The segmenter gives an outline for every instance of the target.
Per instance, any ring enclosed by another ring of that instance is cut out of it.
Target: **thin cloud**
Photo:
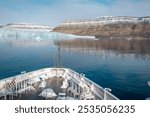
[[[91,18],[103,16],[149,16],[150,7],[150,1],[148,0],[112,0],[106,0],[106,2],[102,2],[102,0],[65,0],[62,2],[56,0],[54,1],[56,2],[47,4],[43,3],[44,4],[36,3],[35,0],[31,2],[33,3],[27,3],[23,5],[19,10],[12,8],[16,6],[11,7],[7,6],[7,7],[1,5],[0,8],[0,24],[4,24],[12,22],[18,23],[22,22],[31,23],[48,24],[53,25],[57,25],[63,21],[69,19]]]

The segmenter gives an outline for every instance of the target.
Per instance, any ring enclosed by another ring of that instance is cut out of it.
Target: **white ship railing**
[[[84,82],[88,85],[92,87],[92,92],[101,99],[114,100],[118,100],[118,98],[100,86],[84,76],[83,74],[80,74],[70,69],[64,68],[45,68],[43,69],[37,70],[23,74],[7,78],[0,80],[0,92],[4,86],[6,82],[8,83],[12,81],[14,79],[18,82],[20,82],[24,80],[29,79],[34,83],[38,82],[40,77],[46,78],[57,77],[62,77],[68,79],[74,78],[73,79],[77,82],[79,83],[84,80]],[[44,76],[46,77],[43,77]]]
[[[107,95],[106,96],[106,100],[120,100],[118,98],[109,92],[108,91],[104,91],[106,90],[100,86],[89,79],[84,76],[83,76],[79,78],[84,78],[84,80],[87,84],[92,85],[93,83],[94,87],[94,90],[93,91],[96,95],[102,99],[104,99],[104,95]],[[80,76],[82,76],[80,74],[70,69],[69,70],[71,71]],[[104,94],[104,93],[105,93],[106,94]]]

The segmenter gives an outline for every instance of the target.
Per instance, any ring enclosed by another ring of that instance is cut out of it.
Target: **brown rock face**
[[[67,21],[64,22],[53,30],[53,31],[58,32],[73,34],[80,35],[90,35],[95,36],[98,38],[123,38],[121,37],[130,38],[135,38],[139,39],[146,38],[150,38],[150,17],[124,17],[118,16],[120,17],[102,17],[94,19],[81,20],[77,20]]]

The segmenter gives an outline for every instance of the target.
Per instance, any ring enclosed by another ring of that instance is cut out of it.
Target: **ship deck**
[[[66,91],[66,89],[62,89],[61,87],[63,80],[63,79],[59,77],[55,78],[57,77],[53,78],[50,78],[46,80],[46,86],[43,88],[39,87],[39,86],[41,82],[40,82],[33,84],[33,86],[35,89],[33,92],[32,90],[25,93],[21,94],[20,99],[18,96],[18,99],[25,100],[42,100],[46,99],[46,98],[39,96],[40,93],[45,89],[49,88],[53,89],[56,94],[58,95],[60,93],[65,93]],[[57,97],[53,98],[48,98],[47,99],[52,100],[56,99]]]
[[[56,94],[58,95],[60,93],[65,93],[66,91],[66,89],[62,89],[61,87],[63,80],[63,78],[59,77],[56,78],[55,76],[54,78],[50,78],[46,80],[46,86],[43,88],[39,87],[39,86],[41,82],[34,83],[33,86],[35,89],[36,90],[30,90],[24,91],[24,92],[17,95],[18,96],[14,95],[13,98],[15,100],[43,100],[47,99],[38,95],[45,89],[49,88],[53,89]],[[57,97],[53,98],[46,98],[50,100],[55,100]],[[12,99],[12,98],[11,96],[7,96],[7,99]]]
[[[46,69],[37,70],[32,72],[26,73],[8,78],[0,81],[0,99],[4,99],[11,100],[9,99],[18,100],[42,100],[46,99],[51,100],[61,99],[66,100],[99,100],[104,99],[111,100],[118,99],[113,95],[106,90],[101,87],[85,77],[82,73],[80,74],[70,69],[62,68],[44,68]]]
[[[24,92],[17,95],[17,96],[15,95],[13,96],[13,100],[46,100],[44,99],[51,100],[56,100],[59,94],[60,93],[65,93],[66,95],[66,97],[72,97],[72,99],[78,100],[77,99],[79,98],[74,98],[68,93],[67,89],[65,89],[61,88],[62,84],[64,80],[63,78],[59,77],[53,77],[55,78],[50,78],[46,80],[46,86],[43,88],[39,87],[39,86],[41,82],[34,83],[33,86],[35,89],[36,90],[32,90],[28,91],[30,90],[24,91]],[[45,98],[38,95],[45,89],[49,89],[48,88],[54,89],[53,90],[56,94],[57,96],[52,98],[46,98],[45,96]],[[12,96],[8,95],[7,97],[8,101],[10,99],[12,99]],[[95,99],[99,99],[98,97]],[[2,98],[0,98],[0,99],[4,99]]]

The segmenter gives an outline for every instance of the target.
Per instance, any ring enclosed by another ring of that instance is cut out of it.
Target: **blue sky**
[[[69,19],[70,19],[91,18],[103,16],[150,16],[150,12],[149,14],[150,8],[150,0],[0,0],[0,24],[15,23],[28,23],[43,24],[47,24],[55,26],[59,24],[63,21]]]

